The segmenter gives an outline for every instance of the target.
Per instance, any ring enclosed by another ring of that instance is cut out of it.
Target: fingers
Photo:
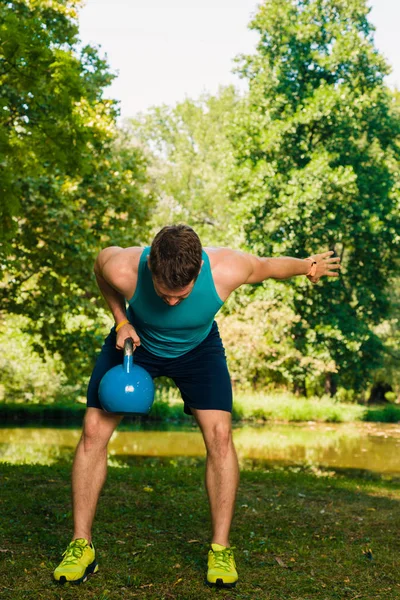
[[[121,344],[121,342],[117,342],[116,344],[116,348],[120,350],[123,350],[124,348],[124,344],[125,340],[123,340]],[[135,349],[136,347],[141,345],[140,342],[136,342],[131,338]],[[126,337],[125,339],[127,339]]]
[[[125,339],[127,339],[126,337],[121,343],[121,341],[117,341],[116,346],[116,348],[121,350],[125,348],[124,347]],[[132,338],[131,337],[134,346],[136,349],[136,346],[140,346],[141,344],[139,339],[137,338],[138,341],[136,341]]]
[[[320,254],[313,255],[312,258],[317,261],[318,266],[317,270],[318,278],[309,278],[312,283],[317,283],[321,276],[339,277],[342,266],[340,262],[340,257],[336,256],[332,257],[335,251],[331,250]],[[325,269],[327,270],[321,273]]]
[[[325,262],[330,262],[328,263],[335,262],[340,262],[341,258],[337,256],[333,257],[330,255],[334,254],[334,251],[327,251],[329,252],[322,253],[318,255],[315,256],[319,256],[318,257],[325,260]]]
[[[116,348],[120,350],[124,349],[124,343],[126,339],[131,338],[135,347],[141,345],[141,341],[134,328],[128,323],[121,328],[117,335],[116,342]]]
[[[126,340],[129,339],[131,340],[134,346],[139,346],[140,344],[140,339],[136,336],[126,336],[123,341],[123,345],[124,345]]]

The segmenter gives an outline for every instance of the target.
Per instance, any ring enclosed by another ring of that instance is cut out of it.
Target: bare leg
[[[74,534],[72,539],[84,538],[91,542],[91,531],[99,495],[106,479],[107,469],[107,448],[108,442],[113,432],[123,417],[118,415],[113,415],[96,408],[87,408],[84,421],[82,436],[76,449],[72,471],[72,496],[74,527]]]
[[[217,410],[205,410],[191,409],[202,431],[207,451],[206,476],[205,482],[209,501],[212,523],[212,542],[229,547],[229,533],[234,513],[236,494],[239,481],[239,470],[237,457],[232,438],[231,416],[229,412]]]

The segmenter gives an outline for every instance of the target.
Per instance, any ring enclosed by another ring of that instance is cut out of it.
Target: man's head
[[[168,304],[174,305],[179,303],[190,294],[202,265],[202,246],[199,238],[192,228],[186,225],[170,225],[162,228],[155,237],[152,243],[149,258],[149,267],[152,273],[153,281],[156,292]]]

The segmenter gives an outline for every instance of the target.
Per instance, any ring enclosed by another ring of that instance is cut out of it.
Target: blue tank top
[[[199,345],[207,336],[212,326],[215,315],[223,304],[215,288],[208,256],[203,249],[202,254],[204,263],[190,295],[174,307],[164,302],[155,292],[151,272],[148,266],[147,259],[150,252],[150,247],[146,247],[141,254],[138,271],[138,279],[135,293],[128,301],[127,317],[136,330],[145,349],[158,356],[162,357],[175,358],[189,351]]]

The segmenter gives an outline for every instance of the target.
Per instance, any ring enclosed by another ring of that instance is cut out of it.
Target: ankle
[[[70,541],[73,541],[77,539],[84,539],[88,542],[89,546],[92,542],[92,538],[91,535],[75,535],[74,533],[72,540]]]
[[[220,538],[218,539],[212,539],[211,544],[217,544],[226,548],[229,548],[230,546],[230,545],[229,541],[222,539],[224,538]]]

